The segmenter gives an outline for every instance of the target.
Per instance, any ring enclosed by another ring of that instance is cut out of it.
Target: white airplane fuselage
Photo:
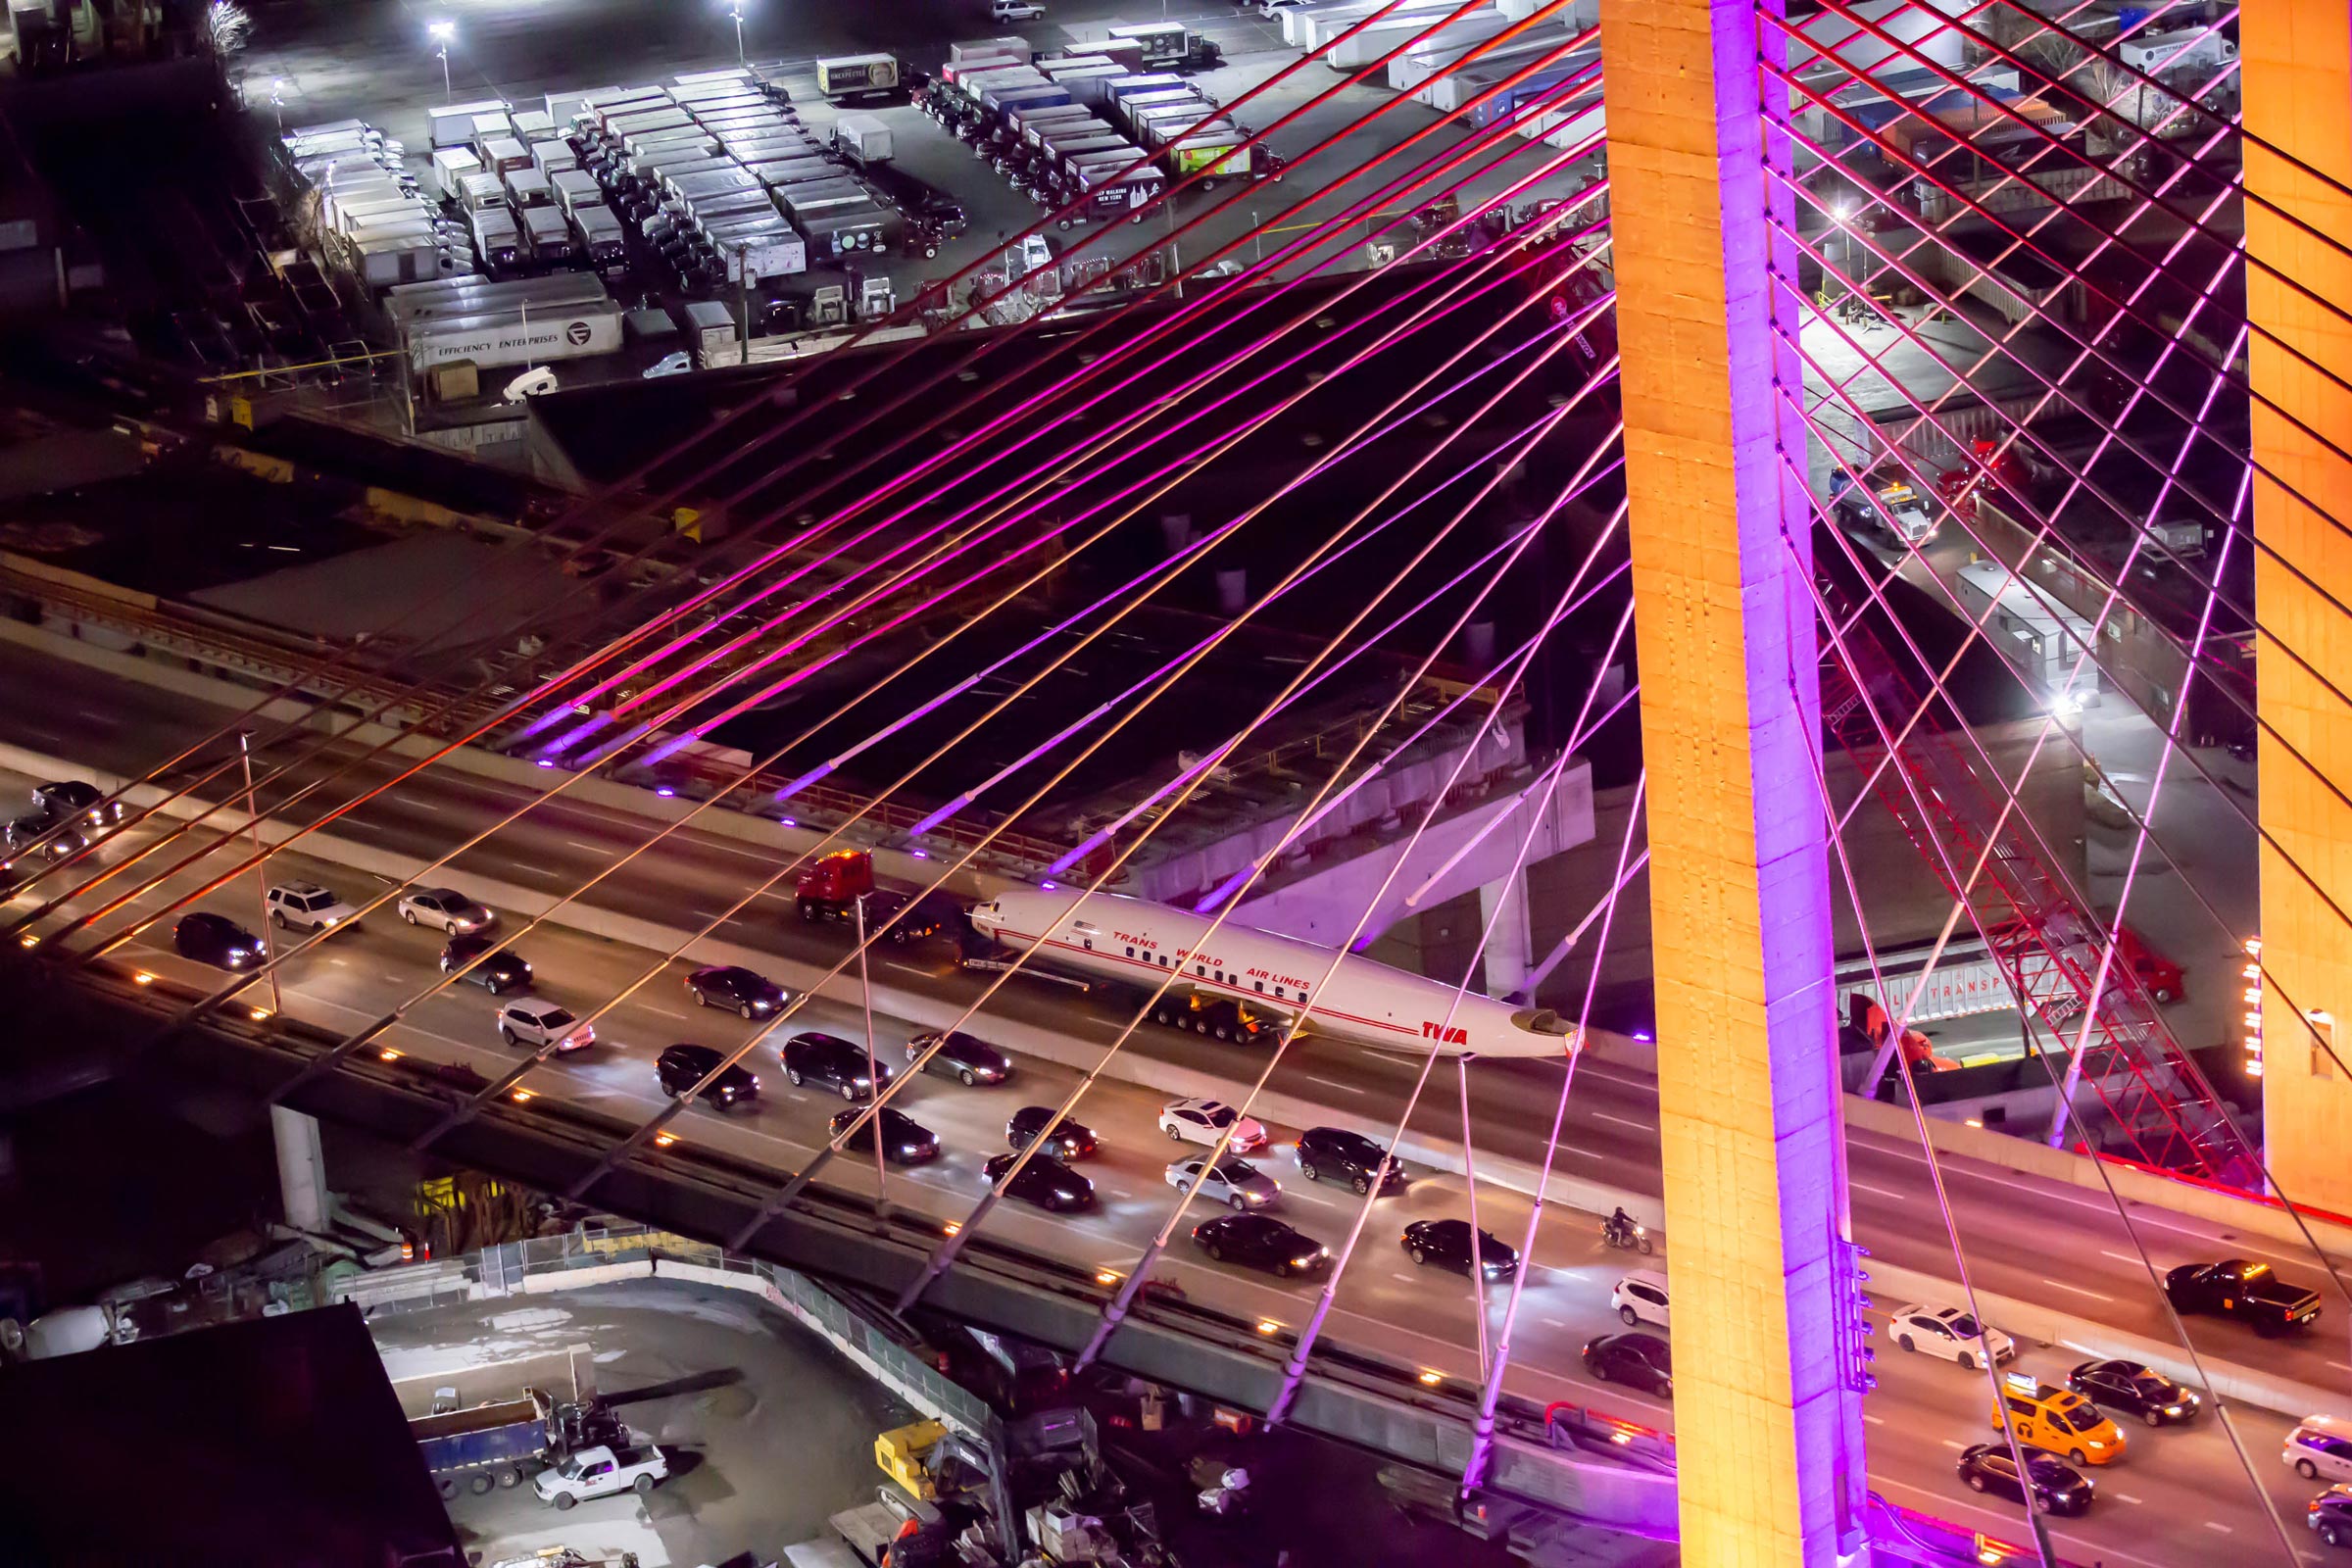
[[[975,930],[1015,952],[1036,945],[1038,962],[1149,990],[1168,980],[1168,995],[1232,1000],[1263,1012],[1303,1019],[1314,1034],[1416,1056],[1434,1047],[1444,1055],[1556,1057],[1570,1051],[1569,1030],[1548,1012],[1514,1006],[1353,955],[1343,956],[1330,948],[1225,920],[1211,934],[1211,919],[1158,904],[1116,895],[1016,890],[1000,894],[970,911]]]

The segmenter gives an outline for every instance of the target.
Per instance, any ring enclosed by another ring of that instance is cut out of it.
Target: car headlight
[[[755,1010],[763,1012],[772,1009],[773,1004],[766,1000],[761,1000],[755,1003]]]
[[[2088,1448],[2094,1450],[2102,1450],[2106,1446],[2102,1440],[2086,1440]]]
[[[925,1151],[925,1146],[918,1143],[901,1145],[901,1152],[903,1156],[911,1156],[921,1153]]]
[[[320,923],[322,927],[331,927],[337,923],[338,917],[331,915],[321,917]]]
[[[872,1081],[867,1075],[858,1075],[854,1080],[855,1086],[860,1088],[870,1088]]]
[[[2169,1416],[2179,1416],[2182,1410],[2182,1406],[2176,1404],[2163,1407],[2163,1413]]]

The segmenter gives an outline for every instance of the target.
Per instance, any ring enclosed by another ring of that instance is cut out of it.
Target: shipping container
[[[1033,49],[1023,37],[1007,35],[998,37],[951,43],[948,58],[950,65],[959,65],[973,60],[1000,57],[1027,64],[1033,61]]]
[[[551,177],[557,172],[579,168],[578,153],[565,140],[552,140],[534,144],[532,149],[535,167]]]
[[[566,216],[550,206],[527,208],[519,213],[523,235],[533,260],[543,266],[564,266],[578,259],[579,249]]]
[[[510,201],[514,206],[521,209],[553,205],[553,193],[549,175],[536,169],[522,169],[509,172],[504,177]]]
[[[478,212],[491,209],[503,209],[507,203],[504,183],[496,173],[484,170],[462,177],[459,207],[467,212]]]
[[[461,146],[471,148],[477,140],[476,116],[501,112],[507,107],[501,100],[488,100],[474,103],[428,109],[428,131],[431,151]]]
[[[600,205],[582,205],[568,214],[573,233],[583,255],[591,265],[600,269],[608,269],[624,263],[628,257],[624,229],[617,217],[608,208]]]
[[[551,177],[551,188],[557,205],[567,214],[574,214],[583,208],[601,208],[604,203],[602,188],[593,175],[577,170],[561,172]]]

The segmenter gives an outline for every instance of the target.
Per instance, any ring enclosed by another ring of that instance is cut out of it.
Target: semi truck
[[[863,900],[866,932],[885,932],[889,941],[905,947],[952,928],[936,898],[916,900],[902,892],[876,887],[870,853],[860,850],[839,850],[821,858],[800,873],[796,886],[796,908],[803,922],[853,924],[858,919],[858,901]]]
[[[547,1463],[601,1445],[627,1442],[627,1428],[595,1397],[593,1358],[585,1345],[565,1350],[400,1380],[394,1386],[425,1463],[442,1497],[517,1488]]]
[[[819,93],[829,99],[852,99],[891,92],[898,87],[901,77],[899,63],[895,56],[887,54],[866,54],[843,57],[820,58],[816,63],[816,76]]]

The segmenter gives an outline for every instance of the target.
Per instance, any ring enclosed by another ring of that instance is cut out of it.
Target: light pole
[[[270,101],[275,117],[277,128],[282,136],[283,130],[283,90],[286,84],[283,77],[273,77],[270,83]]]
[[[732,0],[730,9],[738,45],[738,55],[739,65],[747,63],[744,35],[744,17],[743,0]]]
[[[438,46],[436,52],[444,73],[445,104],[454,102],[454,91],[452,87],[449,61],[449,47],[454,38],[454,24],[447,21],[436,21],[428,24],[428,35]]]
[[[1263,257],[1263,244],[1264,232],[1259,215],[1255,209],[1250,211],[1255,251],[1255,261],[1262,265]]]
[[[260,931],[264,948],[263,958],[269,969],[270,992],[270,1009],[272,1016],[282,1015],[282,996],[278,974],[268,951],[269,917],[267,860],[258,860],[255,868],[257,893],[261,913]],[[250,730],[239,728],[238,737],[245,789],[244,807],[248,814],[254,848],[258,857],[264,849],[251,764]]]

